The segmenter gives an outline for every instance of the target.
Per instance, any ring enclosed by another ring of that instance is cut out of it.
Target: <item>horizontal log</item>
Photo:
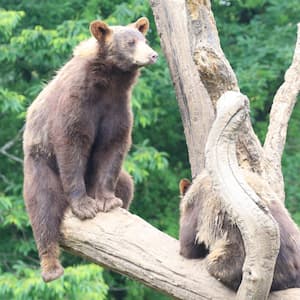
[[[94,219],[82,221],[75,217],[71,212],[67,211],[61,230],[62,235],[61,244],[64,249],[70,252],[83,257],[95,263],[130,277],[177,299],[191,300],[212,299],[221,300],[234,298],[235,294],[209,275],[205,267],[205,260],[187,260],[179,255],[179,244],[177,240],[160,231],[139,217],[121,209],[116,209],[109,213],[98,213]],[[274,293],[270,296],[269,300],[283,300],[300,299],[300,289],[292,289]]]

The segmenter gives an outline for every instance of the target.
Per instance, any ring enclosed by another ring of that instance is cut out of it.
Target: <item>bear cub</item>
[[[139,73],[138,68],[154,63],[159,55],[147,45],[145,37],[149,27],[148,18],[140,18],[134,23],[124,26],[109,26],[105,23],[97,20],[90,24],[91,38],[76,46],[72,58],[61,69],[54,78],[41,92],[28,109],[23,139],[24,159],[24,199],[31,223],[40,258],[43,278],[46,283],[63,275],[63,268],[59,261],[59,229],[66,209],[69,205],[73,213],[80,219],[93,218],[99,210],[105,212],[117,207],[128,209],[133,196],[133,183],[131,178],[122,168],[122,163],[131,145],[131,134],[133,119],[130,101],[131,91]]]
[[[179,184],[179,188],[181,196],[180,209],[180,254],[187,258],[202,258],[206,257],[206,267],[209,273],[228,287],[236,291],[241,283],[243,271],[243,266],[245,258],[245,250],[241,234],[237,225],[233,223],[222,207],[219,195],[213,191],[213,186],[212,179],[205,170],[198,175],[192,183],[186,179],[182,179]],[[278,224],[280,232],[280,248],[275,267],[271,291],[280,290],[291,288],[300,288],[300,232],[297,226],[293,221],[283,204],[269,196],[274,194],[267,182],[262,179],[259,175],[249,171],[243,170],[244,176],[247,182],[269,209],[272,215]]]

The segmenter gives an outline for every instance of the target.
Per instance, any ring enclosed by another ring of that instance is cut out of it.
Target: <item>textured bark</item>
[[[94,219],[81,221],[69,211],[66,215],[62,228],[62,239],[61,243],[66,250],[83,257],[98,264],[124,274],[177,299],[188,300],[233,300],[235,294],[207,273],[204,260],[187,260],[179,255],[179,245],[178,241],[153,227],[142,219],[122,209],[117,209],[109,213],[99,213]],[[300,299],[300,289],[292,289],[274,293],[268,298],[272,300],[283,300]]]
[[[194,178],[204,167],[204,151],[207,138],[210,128],[214,118],[214,110],[208,93],[199,77],[198,71],[193,59],[191,46],[189,36],[191,36],[187,25],[188,19],[185,1],[179,0],[166,1],[150,0],[153,10],[157,27],[161,40],[161,44],[168,62],[176,92],[187,143],[192,174]]]
[[[217,29],[211,8],[210,1],[202,0],[168,0],[164,1],[150,0],[159,34],[161,39],[161,44],[168,62],[175,89],[183,123],[187,143],[192,174],[193,179],[204,168],[204,151],[208,134],[215,115],[214,111],[217,100],[227,90],[239,90],[237,79],[221,48]],[[263,155],[261,145],[251,126],[250,119],[243,124],[237,149],[240,165],[246,168],[262,173],[261,163]],[[198,76],[194,73],[198,70]]]
[[[243,278],[237,294],[237,299],[246,300],[260,300],[267,299],[273,279],[270,275],[274,273],[275,264],[280,245],[278,225],[260,199],[252,189],[248,185],[244,179],[239,167],[236,156],[236,142],[240,126],[249,118],[248,111],[248,98],[237,92],[227,92],[218,100],[217,107],[217,116],[209,135],[206,147],[206,167],[213,179],[215,189],[219,194],[223,204],[234,223],[237,224],[241,232],[244,243],[246,256],[243,268]]]
[[[231,90],[239,91],[239,88],[236,76],[224,54],[220,44],[218,32],[209,0],[186,0],[188,16],[188,30],[191,46],[192,55],[201,79],[210,96],[210,98],[215,110],[217,101],[226,91]],[[240,166],[258,173],[262,173],[262,166],[263,150],[259,141],[253,129],[249,118],[242,125],[240,129],[237,147],[237,152]],[[173,11],[169,11],[170,16],[175,13],[176,8],[173,6]],[[198,162],[190,159],[192,166]],[[160,5],[163,6],[169,1],[162,1]],[[181,63],[186,64],[183,60]],[[199,88],[203,88],[201,85]]]

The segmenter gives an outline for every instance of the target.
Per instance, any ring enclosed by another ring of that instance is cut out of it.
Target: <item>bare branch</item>
[[[284,184],[281,169],[281,161],[286,139],[288,123],[300,90],[300,22],[298,28],[297,40],[292,64],[286,72],[285,76],[285,80],[278,90],[274,98],[272,108],[270,114],[270,122],[264,146],[265,156],[265,166],[267,175],[266,178],[280,196],[281,200],[284,201]],[[280,181],[280,184],[276,184]]]
[[[12,139],[3,145],[0,149],[0,153],[12,160],[13,160],[19,163],[23,164],[23,160],[20,158],[14,155],[7,152],[7,150],[14,146],[16,142],[18,142],[24,130],[24,125],[18,132],[16,136]]]
[[[94,219],[81,221],[68,211],[62,226],[62,244],[65,249],[115,271],[126,275],[177,299],[190,300],[205,300],[209,299],[220,300],[234,299],[235,294],[209,275],[205,267],[205,260],[187,260],[179,255],[179,245],[178,241],[155,228],[140,218],[122,209],[117,209],[109,213],[99,213]],[[272,293],[271,300],[281,300],[300,299],[300,289],[293,289]]]
[[[12,160],[17,162],[23,165],[23,160],[20,158],[14,155],[7,152],[1,148],[0,149],[0,153]]]
[[[4,183],[8,185],[9,184],[11,183],[9,180],[4,174],[0,173],[0,177]]]

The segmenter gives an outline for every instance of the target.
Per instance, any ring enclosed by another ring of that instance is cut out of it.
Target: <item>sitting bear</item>
[[[207,172],[203,171],[200,175],[197,176],[192,184],[186,179],[181,180],[179,186],[181,196],[180,211],[180,254],[187,258],[202,258],[206,257],[206,266],[209,273],[230,288],[236,291],[238,289],[242,279],[242,270],[245,258],[245,251],[241,234],[236,224],[231,221],[227,213],[222,208],[219,196],[214,192],[211,178]],[[289,288],[300,287],[300,233],[283,204],[275,199],[270,201],[270,195],[274,194],[267,183],[257,174],[244,170],[243,173],[248,184],[268,207],[272,215],[279,225],[280,235],[280,248],[275,267],[274,275],[271,290],[280,290]]]
[[[72,212],[80,219],[92,218],[100,211],[108,211],[116,207],[128,208],[133,196],[133,183],[131,178],[122,168],[122,163],[131,145],[131,134],[133,119],[130,101],[132,88],[139,73],[139,68],[155,62],[158,56],[156,52],[147,45],[145,37],[149,27],[148,18],[141,18],[134,23],[124,26],[110,26],[100,21],[95,21],[90,24],[90,30],[92,37],[77,46],[70,61],[65,64],[50,83],[42,91],[28,109],[23,139],[24,159],[24,199],[31,223],[41,262],[42,276],[46,283],[63,275],[63,269],[58,259],[59,253],[58,243],[60,226],[67,206],[71,207]]]

